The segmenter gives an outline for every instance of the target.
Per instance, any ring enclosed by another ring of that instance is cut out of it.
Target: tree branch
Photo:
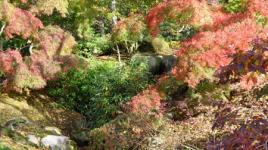
[[[6,26],[5,22],[1,28],[0,33],[0,37],[4,31],[4,29]]]

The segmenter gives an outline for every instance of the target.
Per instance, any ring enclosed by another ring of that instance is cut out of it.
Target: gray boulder
[[[52,150],[70,150],[74,149],[73,144],[72,146],[72,142],[69,137],[64,136],[49,135],[45,136],[45,137],[41,139],[41,145]]]
[[[38,137],[34,135],[27,135],[28,141],[29,143],[35,146],[39,146],[40,144],[40,139],[41,141],[40,137]]]
[[[138,63],[147,63],[148,67],[148,71],[149,70],[151,74],[155,75],[159,75],[163,73],[168,72],[172,69],[177,62],[177,60],[176,56],[172,55],[158,55],[150,53],[137,53],[139,54],[135,54],[131,59],[131,61]]]

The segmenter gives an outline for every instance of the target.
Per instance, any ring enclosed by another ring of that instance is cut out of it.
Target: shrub
[[[235,61],[238,67],[234,67],[232,71],[235,73],[239,72],[243,70],[247,73],[248,67],[255,66],[260,67],[260,69],[267,71],[265,63],[266,59],[266,56],[259,60],[264,60],[264,62],[260,62],[256,61],[255,57],[259,57],[259,53],[266,53],[262,50],[251,51],[252,47],[256,46],[253,41],[256,39],[261,38],[266,39],[267,29],[264,27],[256,23],[255,15],[257,12],[266,17],[266,12],[258,8],[263,5],[268,6],[268,2],[257,5],[256,1],[250,1],[248,4],[248,8],[246,12],[238,14],[229,14],[219,11],[220,12],[215,11],[215,14],[219,13],[219,16],[215,16],[211,27],[204,30],[204,28],[190,39],[182,42],[182,47],[177,54],[180,60],[177,67],[174,71],[178,78],[187,82],[189,86],[196,87],[202,80],[206,79],[217,82],[219,79],[215,72],[220,72],[227,66],[232,65]],[[265,79],[265,75],[257,69],[257,70],[250,72],[248,74],[238,73],[235,78],[242,80],[237,80],[243,89],[247,90],[262,83],[261,80]],[[248,57],[245,53],[249,53],[249,59],[245,59],[241,62],[240,59]],[[266,47],[264,42],[261,46]],[[232,81],[231,77],[226,80]],[[256,65],[259,63],[263,65]],[[242,64],[246,62],[246,65]]]
[[[168,41],[180,41],[185,40],[190,38],[196,33],[196,29],[192,26],[187,25],[183,26],[179,26],[174,22],[167,21],[160,24],[160,34]]]
[[[10,148],[6,146],[1,143],[0,144],[0,150],[12,150]]]
[[[112,43],[110,41],[110,37],[109,35],[101,36],[97,35],[93,35],[92,37],[86,40],[83,40],[79,41],[77,46],[76,53],[81,56],[88,58],[93,55],[99,55],[107,53],[112,49]]]
[[[159,28],[158,28],[161,23],[168,20],[171,20],[177,23],[177,25],[181,25],[187,23],[191,20],[193,11],[191,3],[191,0],[184,0],[178,1],[172,0],[174,1],[165,1],[161,3],[160,3],[151,9],[146,17],[146,22],[151,34],[155,37],[159,32]]]
[[[145,40],[145,39],[147,35],[146,30],[146,26],[145,24],[142,16],[137,14],[131,14],[129,17],[125,18],[119,22],[117,24],[113,29],[111,37],[112,43],[113,41],[116,45],[120,45],[127,49],[127,53],[131,54],[137,51],[140,43]]]
[[[143,90],[147,85],[151,83],[150,76],[146,65],[137,64],[133,63],[122,68],[120,68],[118,63],[113,61],[106,61],[90,60],[90,69],[82,71],[73,70],[69,72],[62,75],[56,84],[48,89],[50,95],[54,97],[58,100],[61,105],[67,108],[75,110],[87,116],[88,120],[88,127],[93,128],[98,127],[114,118],[120,104],[129,100],[132,96],[136,95],[139,91]]]
[[[242,12],[246,10],[248,0],[220,0],[220,1],[223,5],[224,10],[231,13],[235,13]]]
[[[170,49],[168,41],[167,43],[164,38],[160,37],[155,37],[157,38],[153,38],[151,42],[155,52],[157,54],[169,55],[173,54],[172,49]]]
[[[66,1],[56,2],[58,1],[45,1],[41,0],[33,5],[30,5],[27,0],[14,2],[15,4],[6,0],[0,2],[0,20],[5,25],[0,29],[3,30],[5,40],[1,40],[1,50],[2,50],[2,46],[6,46],[4,50],[0,51],[0,71],[4,73],[6,77],[4,83],[3,81],[5,90],[10,91],[21,92],[25,89],[32,90],[40,89],[46,86],[47,80],[51,80],[55,78],[59,72],[65,71],[75,66],[80,63],[80,59],[72,55],[72,49],[76,43],[74,38],[70,33],[66,32],[57,26],[52,26],[50,25],[45,27],[40,19],[36,17],[37,15],[44,14],[50,15],[55,8],[57,10],[64,16],[66,12]],[[25,5],[24,9],[16,7],[22,3]],[[23,51],[27,46],[28,54]]]

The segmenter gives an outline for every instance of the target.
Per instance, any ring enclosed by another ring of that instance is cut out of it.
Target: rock
[[[41,140],[43,136],[50,135],[55,135],[59,133],[60,129],[66,134],[69,134],[75,130],[78,130],[74,124],[80,120],[83,120],[84,118],[81,114],[71,111],[59,108],[54,106],[54,101],[49,97],[38,92],[36,93],[34,92],[27,96],[23,95],[19,95],[7,94],[0,93],[0,143],[4,144],[12,149],[30,149],[28,150],[42,149],[36,146],[37,142],[36,138],[40,137],[39,146],[41,146]],[[31,136],[29,135],[35,135],[36,137]]]
[[[70,150],[74,149],[74,145],[73,147],[72,142],[69,137],[64,136],[48,135],[46,136],[45,137],[41,139],[41,145],[45,147],[46,148],[50,148],[52,150]]]
[[[162,73],[161,68],[162,70],[162,61],[160,57],[154,56],[150,56],[148,57],[148,61],[149,71],[154,75],[160,74]]]
[[[176,56],[172,55],[163,55],[162,58],[162,62],[163,72],[169,72],[174,66],[177,62],[177,60]]]
[[[40,146],[40,142],[41,138],[34,135],[27,135],[28,141],[30,143],[33,145],[38,146]]]
[[[137,53],[139,54],[135,54],[131,59],[131,61],[139,64],[143,63],[147,63],[149,72],[154,75],[159,75],[163,73],[168,72],[172,69],[177,62],[177,60],[176,56],[172,55],[157,55],[149,53]]]
[[[153,137],[149,140],[151,140],[152,144],[156,146],[164,144],[165,141],[160,137]]]
[[[52,134],[58,135],[62,135],[62,133],[60,129],[56,127],[51,127],[47,126],[49,127],[45,127],[45,131],[47,131],[51,133]]]

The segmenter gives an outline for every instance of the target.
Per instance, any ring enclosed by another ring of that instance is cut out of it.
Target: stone
[[[64,136],[48,135],[46,136],[45,137],[41,139],[41,145],[45,147],[45,148],[49,148],[51,150],[70,150],[74,149],[73,144],[72,146],[72,142],[69,137]]]
[[[173,55],[158,55],[150,53],[137,53],[139,54],[135,54],[131,59],[132,62],[140,63],[147,63],[149,72],[153,75],[159,75],[163,73],[171,71],[171,70],[175,65],[177,62],[177,57]]]
[[[177,62],[177,60],[176,56],[172,55],[163,55],[162,58],[162,64],[163,72],[169,72],[174,66]]]
[[[28,141],[29,143],[36,146],[40,146],[40,142],[41,138],[34,135],[27,135]]]

